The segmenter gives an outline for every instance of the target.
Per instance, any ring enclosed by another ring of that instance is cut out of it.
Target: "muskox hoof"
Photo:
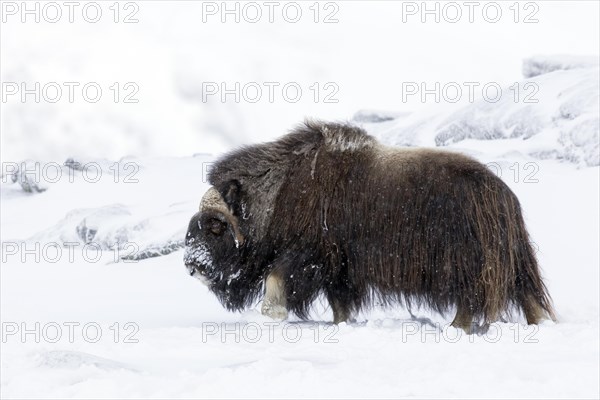
[[[273,304],[267,301],[264,301],[261,310],[262,314],[276,320],[285,320],[288,316],[288,312],[286,308],[282,306],[277,304]]]
[[[480,325],[478,324],[473,322],[463,325],[458,325],[453,323],[450,325],[458,329],[462,329],[467,335],[471,335],[475,334],[478,335],[482,335],[487,333],[491,325],[487,324]]]
[[[482,334],[482,329],[486,329],[473,321],[473,317],[459,308],[455,317],[451,325],[452,326],[458,329],[462,329],[462,330],[469,335],[474,334]]]

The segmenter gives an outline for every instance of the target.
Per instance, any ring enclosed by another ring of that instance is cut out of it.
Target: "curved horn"
[[[211,210],[217,211],[223,214],[232,227],[234,232],[234,236],[236,243],[236,248],[244,244],[244,237],[240,231],[238,219],[236,218],[228,207],[220,193],[214,187],[210,187],[206,193],[202,197],[199,208],[200,212]]]

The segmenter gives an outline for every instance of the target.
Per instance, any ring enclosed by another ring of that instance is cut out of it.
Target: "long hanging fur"
[[[287,308],[302,318],[308,318],[310,307],[316,297],[324,293],[336,312],[347,315],[369,307],[376,301],[389,305],[401,302],[408,305],[427,306],[441,313],[457,308],[456,323],[463,327],[474,322],[489,323],[510,315],[511,310],[521,310],[531,324],[544,317],[555,318],[550,298],[543,282],[525,226],[519,201],[507,185],[479,162],[461,154],[435,150],[385,147],[356,126],[309,121],[277,141],[243,148],[224,156],[214,164],[208,180],[221,194],[236,217],[247,242],[238,250],[229,239],[214,245],[211,252],[216,273],[211,276],[211,288],[230,310],[244,309],[259,298],[264,279],[275,270],[283,278]],[[190,233],[196,235],[191,222]]]

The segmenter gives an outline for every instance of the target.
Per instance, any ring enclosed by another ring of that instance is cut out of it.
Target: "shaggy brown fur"
[[[456,315],[453,324],[470,332],[480,323],[487,324],[510,315],[511,310],[522,310],[529,324],[534,324],[547,317],[555,319],[553,309],[528,237],[518,200],[506,184],[479,162],[461,154],[434,150],[385,147],[359,128],[347,125],[309,122],[274,142],[242,148],[218,160],[211,171],[209,181],[220,193],[231,215],[220,218],[233,234],[215,235],[201,227],[211,210],[197,213],[189,224],[186,265],[209,281],[210,287],[229,309],[241,309],[251,304],[260,296],[264,280],[272,273],[283,283],[283,306],[306,319],[310,305],[319,294],[324,293],[333,308],[336,323],[377,301],[386,305],[397,303],[429,307],[441,313],[456,308]],[[235,233],[243,235],[244,245],[237,247],[231,238]],[[198,257],[198,246],[202,246],[202,257]]]

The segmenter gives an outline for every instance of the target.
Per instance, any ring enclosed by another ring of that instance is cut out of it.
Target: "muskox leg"
[[[527,324],[537,324],[545,318],[546,314],[544,310],[536,303],[532,302],[528,302],[523,306],[527,322]]]
[[[341,297],[336,295],[335,292],[331,290],[326,290],[327,299],[332,309],[333,313],[334,320],[334,324],[338,324],[347,321],[350,317],[350,311],[348,305],[343,301],[342,301]]]
[[[330,304],[333,310],[334,318],[334,324],[338,324],[342,322],[344,322],[348,320],[350,316],[350,314],[348,310],[340,301],[336,299],[332,299],[331,301],[330,299]]]
[[[466,307],[458,305],[457,310],[454,320],[450,325],[456,328],[464,330],[468,334],[474,334],[477,330],[477,325],[473,321],[473,316],[470,312],[466,311]]]
[[[518,255],[522,261],[519,264],[519,274],[517,278],[516,292],[515,296],[525,315],[528,324],[537,324],[543,320],[548,319],[556,321],[551,299],[548,294],[547,289],[541,278],[533,249],[527,239],[521,238],[519,242],[523,244],[519,249]]]
[[[266,280],[266,288],[265,297],[261,309],[261,313],[274,319],[283,320],[288,317],[288,312],[286,306],[286,297],[284,280],[280,271],[279,270],[275,270],[269,274]]]
[[[554,316],[549,316],[547,312],[537,300],[531,296],[528,296],[521,304],[528,324],[539,324],[541,321],[549,318],[555,320]]]

